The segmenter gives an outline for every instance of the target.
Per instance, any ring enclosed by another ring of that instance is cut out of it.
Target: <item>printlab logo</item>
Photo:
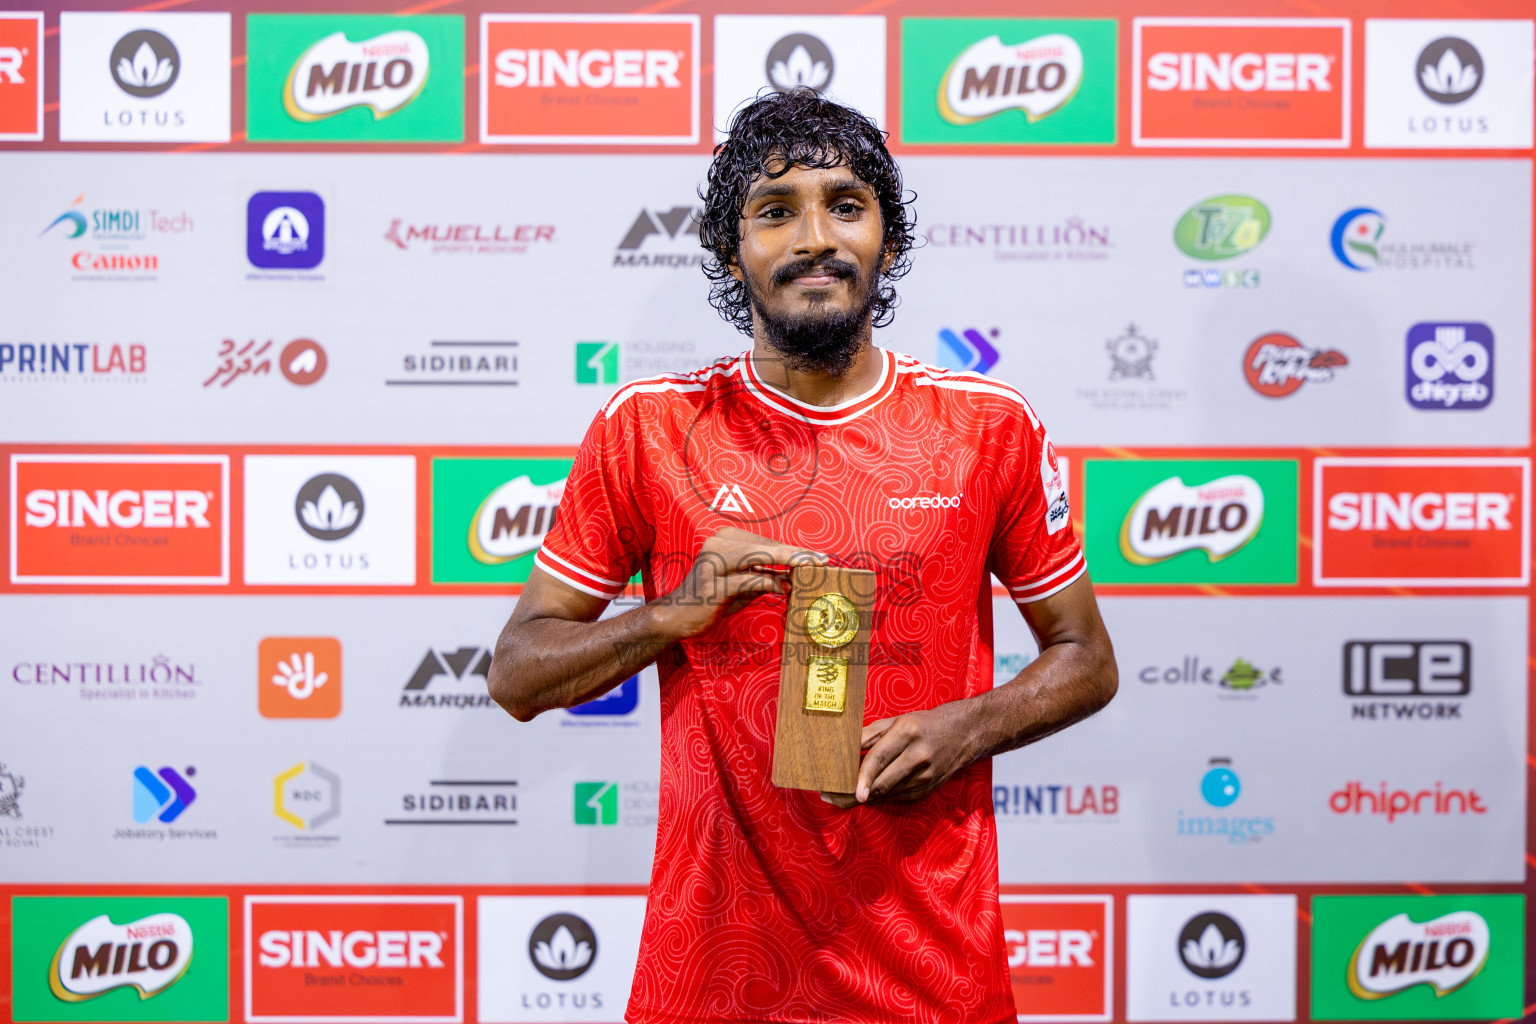
[[[1472,651],[1468,641],[1350,640],[1343,645],[1343,694],[1353,701],[1351,719],[1386,719],[1402,721],[1461,719],[1462,701],[1471,691]]]
[[[181,65],[180,56],[171,40],[161,33],[145,29],[131,32],[123,36],[113,48],[110,59],[111,73],[119,88],[130,95],[141,98],[154,98],[166,92],[176,81]]]
[[[350,478],[336,473],[324,473],[311,478],[298,491],[295,501],[295,513],[300,526],[311,536],[322,541],[337,541],[351,535],[361,523],[365,506],[362,492]]]
[[[50,379],[54,381],[78,380],[92,383],[107,382],[130,382],[141,383],[147,381],[147,346],[142,344],[112,345],[72,343],[62,344],[0,343],[0,380],[10,381]]]
[[[493,653],[491,649],[474,646],[463,646],[454,650],[428,650],[405,685],[399,701],[399,707],[457,707],[463,709],[495,707],[486,689]],[[444,677],[463,685],[446,688],[432,685]]]
[[[699,239],[699,210],[692,205],[672,207],[666,210],[642,208],[618,244],[612,265],[616,267],[646,267],[651,266],[676,268],[699,266],[703,260]],[[659,241],[647,242],[655,237]]]
[[[618,343],[605,341],[577,341],[576,348],[575,383],[580,384],[615,385],[619,380],[619,358],[620,352]]]
[[[943,365],[952,364],[956,370],[986,374],[998,361],[1001,355],[988,338],[996,339],[1000,333],[997,328],[990,328],[986,334],[975,328],[968,328],[958,334],[947,326],[938,332],[938,361]]]
[[[1201,979],[1220,979],[1234,972],[1243,960],[1245,949],[1245,937],[1239,924],[1228,915],[1217,912],[1206,912],[1192,918],[1182,927],[1178,940],[1178,954],[1185,968]]]
[[[1494,370],[1494,339],[1492,330],[1484,323],[1425,323],[1414,324],[1407,333],[1407,401],[1415,408],[1426,410],[1474,410],[1484,408],[1493,400]]]
[[[247,259],[252,266],[266,271],[289,271],[312,270],[320,265],[325,256],[325,203],[315,192],[300,191],[286,192],[264,191],[253,194],[247,204]],[[318,276],[311,274],[289,279],[315,280]],[[263,279],[266,275],[255,275],[255,279]]]
[[[258,649],[258,706],[261,716],[271,718],[333,718],[340,714],[342,697],[341,644],[337,639],[329,637],[268,637],[261,640]]]
[[[234,339],[223,339],[218,354],[219,363],[212,375],[203,382],[203,388],[213,387],[216,382],[221,389],[229,386],[242,376],[270,376],[272,368],[274,342],[269,339],[264,342],[249,340],[242,344]],[[279,370],[284,378],[296,386],[307,387],[322,378],[328,366],[328,358],[323,347],[312,339],[301,338],[288,343],[276,357]]]
[[[295,845],[294,840],[308,841],[319,840],[334,841],[335,837],[322,837],[314,835],[317,829],[338,817],[341,811],[341,784],[339,776],[314,761],[297,763],[279,774],[274,781],[274,815],[305,835],[301,836],[285,836],[281,841],[288,845]]]
[[[188,780],[196,775],[195,767],[188,766],[180,772],[169,766],[161,767],[156,773],[144,766],[137,766],[133,773],[133,818],[136,823],[144,824],[153,820],[168,824],[178,819],[197,798],[197,793]]]
[[[1117,785],[1017,784],[993,785],[994,814],[1002,819],[1039,821],[1048,819],[1060,822],[1093,821],[1110,821],[1118,815],[1120,806],[1120,792]]]
[[[1348,365],[1347,356],[1335,349],[1322,349],[1305,346],[1289,334],[1274,332],[1260,337],[1251,343],[1244,356],[1243,371],[1249,385],[1257,393],[1269,398],[1289,397],[1307,383],[1321,384],[1333,381],[1335,369]]]
[[[1482,56],[1474,46],[1463,38],[1443,37],[1428,44],[1420,53],[1416,63],[1416,79],[1425,96],[1440,104],[1455,105],[1470,99],[1482,85],[1484,68]]]
[[[569,981],[580,977],[588,971],[595,962],[598,951],[598,941],[594,931],[587,921],[577,915],[566,913],[557,913],[544,918],[535,926],[528,939],[528,952],[533,965],[544,977],[557,981]]]

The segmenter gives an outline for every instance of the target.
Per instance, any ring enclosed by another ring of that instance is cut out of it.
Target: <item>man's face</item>
[[[799,368],[839,373],[847,369],[868,328],[883,252],[883,224],[876,191],[845,167],[819,168],[793,167],[778,178],[761,177],[750,186],[742,214],[738,260],[732,273],[744,282],[758,322],[770,342]]]

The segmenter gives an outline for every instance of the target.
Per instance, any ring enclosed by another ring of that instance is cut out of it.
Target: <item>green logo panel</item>
[[[1521,1018],[1524,992],[1524,895],[1371,896],[1320,896],[1312,898],[1311,1015],[1316,1020],[1400,1020]]]
[[[1043,144],[1113,144],[1116,136],[1117,25],[1114,19],[1007,19],[907,18],[902,20],[901,140],[906,143]]]
[[[553,485],[562,484],[573,462],[567,458],[437,458],[432,463],[432,583],[479,584],[525,583],[533,564],[533,556],[554,521],[559,495]]]
[[[1089,460],[1085,462],[1085,551],[1095,583],[1110,584],[1294,585],[1297,581],[1298,549],[1298,463],[1292,460]]]
[[[464,134],[464,18],[457,15],[415,15],[252,14],[247,16],[247,136],[250,141],[322,142],[462,142]]]
[[[578,782],[574,784],[573,819],[576,825],[599,825],[608,826],[618,824],[619,788],[617,782]]]
[[[20,1021],[110,1021],[221,1022],[229,1020],[228,902],[220,897],[15,897],[11,900],[13,1020]]]
[[[613,385],[618,383],[619,371],[619,343],[599,341],[577,341],[576,348],[575,382],[579,384]]]

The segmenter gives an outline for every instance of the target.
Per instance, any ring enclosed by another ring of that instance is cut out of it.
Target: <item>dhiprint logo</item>
[[[535,967],[544,977],[557,981],[569,981],[584,975],[595,962],[598,950],[597,936],[586,920],[574,914],[558,913],[546,917],[535,926],[528,940],[528,953]]]
[[[333,718],[340,714],[342,693],[342,652],[339,640],[329,637],[267,637],[260,641],[258,649],[258,706],[261,716],[269,718]]]
[[[252,266],[266,270],[311,270],[319,266],[325,256],[325,205],[321,196],[313,192],[269,192],[256,192],[247,203],[247,258]]]
[[[1287,397],[1307,383],[1321,384],[1333,381],[1336,368],[1348,365],[1348,358],[1336,349],[1321,349],[1304,346],[1292,336],[1277,331],[1260,337],[1251,343],[1244,356],[1243,367],[1245,378],[1255,392],[1269,398]]]
[[[430,54],[425,40],[414,31],[396,30],[353,43],[342,30],[323,37],[302,53],[289,72],[282,94],[283,109],[296,121],[311,122],[325,119],[355,107],[367,107],[376,121],[389,116],[415,99],[427,82],[430,69]]]
[[[765,73],[768,81],[778,92],[788,92],[797,88],[808,88],[819,93],[825,91],[830,85],[835,67],[834,57],[829,47],[817,36],[805,33],[791,33],[778,40],[770,49],[765,62]]]
[[[1070,35],[1053,33],[1008,46],[995,34],[972,44],[958,55],[942,79],[938,102],[940,117],[954,125],[968,125],[1011,109],[1021,110],[1031,124],[1049,116],[1071,100],[1083,80],[1084,56],[1076,40]]]
[[[739,484],[732,484],[722,483],[708,507],[709,511],[724,513],[733,513],[755,515],[755,511]]]
[[[302,528],[311,536],[324,541],[336,541],[351,535],[361,523],[365,506],[362,492],[352,480],[342,474],[324,473],[313,477],[300,488],[295,500],[295,513]]]
[[[154,819],[167,824],[178,819],[197,798],[197,793],[188,780],[196,775],[196,769],[190,766],[179,772],[170,766],[161,767],[156,773],[144,766],[138,766],[133,773],[133,818],[136,823],[143,824]]]
[[[1225,977],[1235,971],[1242,961],[1245,950],[1245,937],[1241,928],[1233,918],[1218,912],[1208,912],[1196,916],[1188,921],[1180,932],[1178,950],[1180,958],[1185,968],[1198,977],[1206,979],[1217,979]]]
[[[1378,245],[1386,226],[1385,216],[1379,211],[1368,207],[1358,207],[1345,212],[1336,220],[1331,233],[1330,243],[1334,255],[1339,262],[1352,270],[1363,271],[1374,269],[1382,261]]]
[[[1389,826],[1402,816],[1436,815],[1485,815],[1489,809],[1475,789],[1446,788],[1438,779],[1432,789],[1395,789],[1383,779],[1375,789],[1357,780],[1350,780],[1344,787],[1329,794],[1328,807],[1336,815],[1363,816],[1384,816]]]
[[[1443,37],[1432,42],[1421,51],[1416,64],[1417,81],[1425,96],[1438,103],[1452,105],[1461,103],[1471,98],[1483,83],[1483,58],[1474,46],[1463,38]]]
[[[49,985],[55,996],[67,1003],[83,1002],[122,987],[136,989],[141,1001],[161,994],[185,974],[193,954],[193,930],[185,918],[173,913],[158,913],[119,926],[104,914],[91,919],[70,933],[56,950],[49,974]]]
[[[161,33],[151,30],[138,30],[124,35],[113,48],[109,62],[112,75],[119,88],[130,95],[142,98],[154,98],[169,90],[175,82],[180,70],[180,56],[171,40]]]
[[[37,141],[43,138],[43,13],[0,13],[0,141]]]
[[[1407,401],[1415,408],[1427,410],[1475,410],[1487,407],[1494,398],[1494,335],[1488,325],[1476,322],[1450,323],[1423,322],[1412,325],[1407,334]]]
[[[975,328],[968,328],[959,334],[947,327],[938,332],[938,361],[944,364],[952,364],[956,370],[986,373],[999,361],[1000,354],[988,337],[996,339],[1000,333],[997,328],[991,328],[986,334]]]

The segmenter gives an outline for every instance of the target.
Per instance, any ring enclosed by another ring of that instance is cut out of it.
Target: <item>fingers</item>
[[[875,777],[869,787],[870,799],[913,797],[920,796],[925,792],[930,781],[922,774],[931,765],[931,759],[920,743],[909,743],[903,748],[898,756],[887,764]]]
[[[902,730],[887,728],[883,735],[877,740],[864,756],[859,772],[855,795],[860,803],[867,802],[871,797],[874,784],[888,766],[899,757],[907,745],[909,739]]]
[[[756,566],[785,565],[822,565],[827,563],[827,555],[781,542],[734,527],[723,527],[706,541],[706,547],[715,550],[725,558],[727,572],[732,572]]]
[[[859,801],[854,794],[848,794],[823,792],[819,795],[824,802],[840,809],[848,809],[858,806]]]
[[[888,731],[895,718],[884,718],[868,724],[863,727],[861,743],[861,750],[867,750]]]

